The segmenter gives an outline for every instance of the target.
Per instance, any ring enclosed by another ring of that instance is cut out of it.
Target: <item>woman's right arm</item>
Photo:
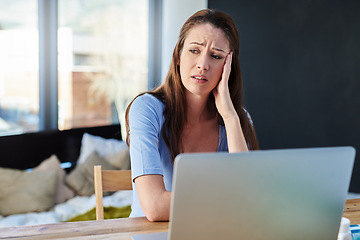
[[[129,115],[130,135],[130,151],[132,174],[133,180],[135,184],[141,208],[148,220],[153,221],[168,221],[170,212],[171,192],[166,191],[163,179],[163,168],[161,162],[162,160],[159,151],[159,139],[161,135],[161,125],[160,121],[163,113],[162,104],[151,96],[144,95],[137,98],[133,103],[130,109]]]
[[[162,175],[144,175],[135,179],[135,182],[141,207],[146,216],[149,221],[169,221],[170,209],[171,196],[171,192],[165,190],[164,182]]]

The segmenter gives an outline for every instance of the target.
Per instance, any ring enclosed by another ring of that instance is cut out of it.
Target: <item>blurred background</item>
[[[58,0],[57,12],[58,16],[57,36],[58,50],[58,107],[58,126],[59,130],[81,127],[107,125],[120,122],[118,112],[123,112],[129,100],[133,98],[135,94],[148,89],[148,25],[149,5],[147,0],[122,1],[116,0],[101,1],[97,0]],[[39,110],[39,57],[38,0],[18,0],[10,1],[0,0],[0,7],[0,135],[40,130]]]
[[[81,127],[107,125],[120,122],[123,127],[125,108],[135,95],[143,91],[154,88],[161,83],[168,69],[172,52],[180,27],[191,14],[206,7],[218,9],[229,13],[236,22],[240,36],[240,57],[245,89],[245,106],[253,118],[261,149],[268,149],[353,145],[360,153],[360,98],[359,94],[360,88],[360,0],[337,1],[333,0],[301,0],[297,1],[269,0],[114,0],[0,0],[0,135],[10,135],[56,128],[60,130]],[[44,58],[39,52],[50,47],[40,43],[44,28],[56,29],[56,60]],[[358,152],[349,191],[360,192],[360,162]],[[43,63],[57,66],[54,74],[48,79],[39,74],[44,67]],[[51,103],[50,109],[55,109],[55,113],[48,112],[42,113],[44,103]],[[53,23],[43,18],[49,12],[57,21]],[[49,82],[55,93],[46,87]],[[52,127],[42,123],[51,121]],[[42,9],[49,2],[55,3]]]
[[[360,192],[360,43],[360,16],[358,12],[360,8],[360,1],[352,0],[337,1],[331,0],[304,0],[294,1],[274,0],[270,1],[264,0],[208,0],[208,8],[215,8],[229,13],[235,19],[240,35],[240,59],[244,81],[245,95],[245,106],[252,115],[261,149],[337,146],[354,146],[358,151],[354,168],[350,191]]]

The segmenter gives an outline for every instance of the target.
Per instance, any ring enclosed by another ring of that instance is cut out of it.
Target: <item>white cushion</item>
[[[89,135],[91,134],[85,133],[84,133],[81,144],[80,155],[78,160],[77,163],[78,164],[84,163],[88,156],[91,154],[95,151],[98,153],[100,157],[104,157],[105,155],[114,154],[118,152],[120,152],[127,147],[126,143],[124,141],[115,139],[106,139],[99,136]]]

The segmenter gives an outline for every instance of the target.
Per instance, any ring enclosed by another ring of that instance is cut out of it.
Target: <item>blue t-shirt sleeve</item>
[[[163,116],[163,106],[161,102],[153,96],[148,94],[145,94],[135,99],[131,106],[129,113],[130,139],[130,152],[132,175],[133,180],[138,176],[150,174],[158,174],[163,175],[163,169],[162,169],[159,151],[159,142],[161,131],[161,120]]]

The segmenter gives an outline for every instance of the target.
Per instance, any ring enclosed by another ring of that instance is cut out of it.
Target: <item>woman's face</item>
[[[186,37],[180,57],[179,66],[180,64],[180,74],[182,82],[188,94],[189,93],[201,96],[208,96],[217,85],[221,77],[226,57],[230,51],[229,43],[223,30],[214,27],[210,24],[206,23],[207,24],[199,24],[190,29]]]

